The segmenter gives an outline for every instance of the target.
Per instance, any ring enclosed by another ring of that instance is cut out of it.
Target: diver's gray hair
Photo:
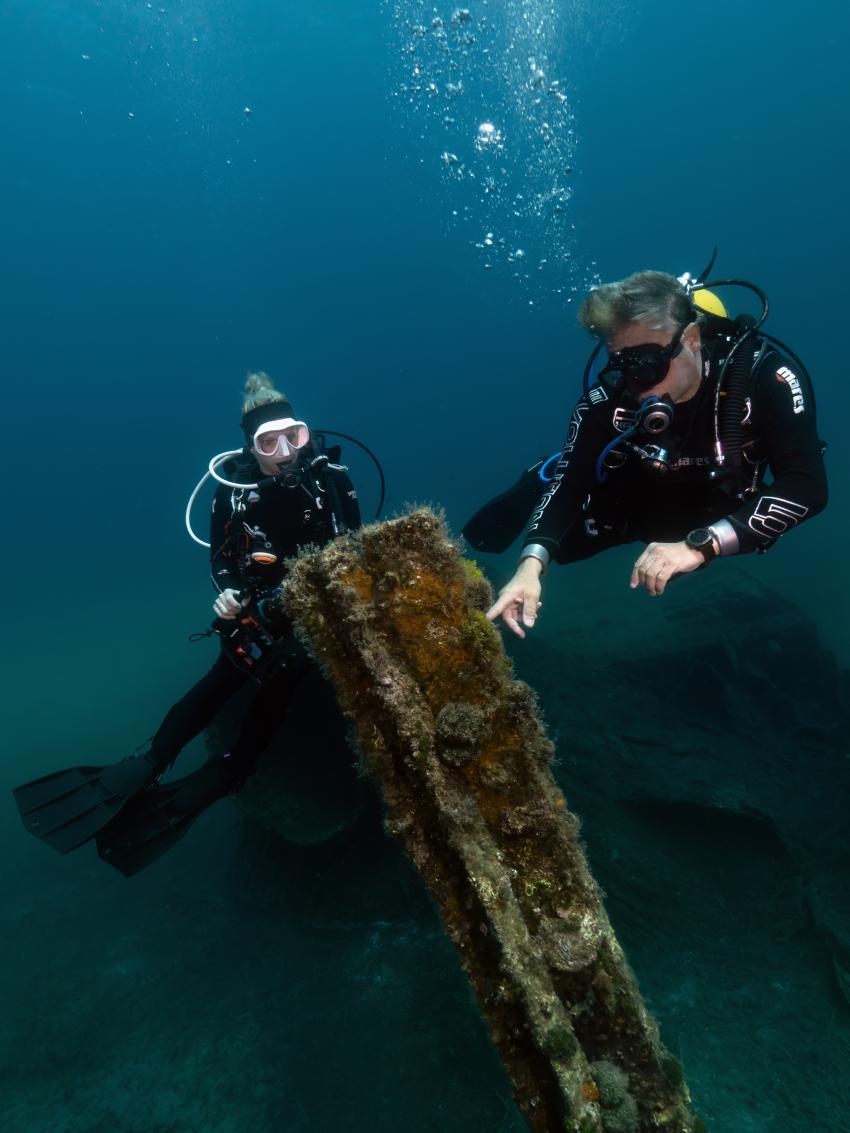
[[[629,324],[640,323],[653,330],[675,333],[694,319],[694,310],[690,299],[678,278],[663,272],[647,270],[635,273],[623,280],[603,285],[593,290],[582,302],[578,314],[579,323],[596,337],[607,339]]]
[[[248,374],[245,382],[242,412],[243,416],[251,410],[263,405],[286,401],[286,396],[275,389],[272,378],[263,371]]]

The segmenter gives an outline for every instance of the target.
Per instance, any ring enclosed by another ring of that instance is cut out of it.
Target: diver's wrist
[[[685,546],[695,553],[702,560],[703,566],[709,563],[717,556],[716,538],[708,528],[696,528],[688,533],[684,541]]]
[[[707,529],[711,534],[718,556],[724,557],[738,554],[741,550],[737,533],[728,519],[721,519],[709,525]]]
[[[545,574],[551,558],[549,551],[543,546],[538,544],[529,544],[524,547],[520,557],[518,569],[523,567],[524,564],[530,560],[539,564],[539,576]]]

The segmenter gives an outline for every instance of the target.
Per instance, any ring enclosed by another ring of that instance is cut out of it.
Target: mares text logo
[[[805,406],[801,385],[795,374],[788,367],[782,367],[776,373],[777,380],[786,383],[792,393],[793,413],[798,414],[804,412]]]

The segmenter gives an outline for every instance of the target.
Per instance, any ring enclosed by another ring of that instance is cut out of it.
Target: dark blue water
[[[204,556],[182,530],[184,501],[212,453],[237,445],[241,386],[248,369],[267,369],[309,422],[354,433],[379,452],[388,476],[390,511],[416,500],[441,503],[457,530],[470,510],[559,443],[587,351],[573,314],[586,284],[646,267],[698,271],[719,244],[719,272],[756,280],[772,299],[771,328],[804,355],[815,380],[831,475],[832,509],[747,570],[785,597],[847,665],[846,427],[850,404],[845,374],[847,103],[844,52],[850,18],[762,0],[711,5],[496,2],[470,6],[477,38],[453,56],[466,85],[452,126],[420,96],[401,96],[411,24],[439,15],[449,24],[454,6],[277,0],[78,0],[0,0],[2,369],[6,452],[2,780],[6,787],[66,763],[105,761],[134,749],[211,656],[185,639],[210,616]],[[166,864],[127,884],[84,853],[60,860],[22,832],[8,794],[1,822],[5,1088],[11,1130],[147,1133],[261,1130],[518,1130],[523,1127],[450,950],[412,872],[379,837],[326,855],[246,850],[234,814],[212,814]],[[801,1001],[833,1028],[819,1056],[831,1086],[818,1121],[842,1129],[838,1098],[848,1098],[847,1011],[815,937],[795,968],[801,996],[779,1014],[772,1064],[795,1082],[779,1105],[764,1105],[765,1082],[743,1089],[740,1045],[723,1058],[728,1036],[750,1025],[731,1003],[708,1023],[676,962],[678,940],[695,917],[670,915],[643,937],[597,834],[599,860],[670,1040],[695,1067],[696,1100],[717,1128],[782,1133],[818,1127],[807,1106],[823,1085],[809,1047],[795,1067]],[[654,611],[625,589],[626,559],[551,578],[553,609],[537,636],[563,660],[618,638],[592,630],[602,613],[652,635]],[[534,107],[498,47],[525,34],[533,17],[570,111],[549,163]],[[510,170],[490,201],[475,183],[453,181],[441,159],[465,121],[487,121],[501,111]],[[570,192],[555,235],[530,213],[508,221],[510,194],[566,175]],[[721,892],[737,861],[753,860],[743,841],[717,876],[718,900],[747,905],[752,888],[782,883],[771,842],[738,889]],[[504,257],[488,269],[477,245],[494,222],[535,261],[525,280]],[[737,834],[683,846],[673,820],[647,852],[706,862],[718,841],[735,851]],[[770,955],[773,919],[766,914],[737,947]],[[356,452],[346,452],[368,510],[377,493],[371,470]],[[813,769],[812,806],[834,789],[832,765]],[[551,726],[568,733],[569,709],[544,701]],[[486,563],[496,582],[511,572],[510,557]],[[771,997],[769,978],[746,1009],[758,1013]],[[562,240],[571,257],[536,266]],[[801,659],[787,656],[789,690]]]

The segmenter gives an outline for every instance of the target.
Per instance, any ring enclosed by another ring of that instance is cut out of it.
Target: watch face
[[[688,535],[686,539],[687,544],[695,549],[700,549],[712,543],[712,538],[711,533],[708,529],[702,528],[691,531]]]

